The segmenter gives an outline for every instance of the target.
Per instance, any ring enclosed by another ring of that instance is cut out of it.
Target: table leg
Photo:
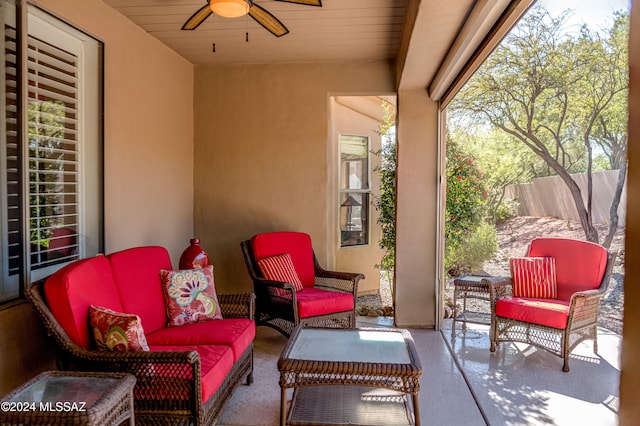
[[[280,418],[280,426],[286,426],[286,388],[282,387],[281,388],[281,397]]]
[[[415,420],[415,426],[420,426],[421,424],[420,413],[418,401],[418,396],[417,394],[413,394],[413,408]]]

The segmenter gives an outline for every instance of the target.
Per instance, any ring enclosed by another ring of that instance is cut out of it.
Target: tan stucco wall
[[[336,249],[335,269],[339,271],[353,271],[365,274],[365,280],[360,281],[358,289],[359,294],[375,294],[379,289],[379,280],[380,270],[375,267],[380,261],[384,253],[377,244],[381,237],[381,230],[377,222],[379,215],[376,209],[370,204],[369,233],[369,245],[346,247],[340,247],[340,222],[338,213],[339,197],[339,182],[337,178],[338,172],[331,172],[334,177],[331,189],[334,195],[334,211],[336,219],[332,221],[333,225],[333,245]],[[381,123],[337,102],[332,98],[332,118],[333,130],[330,134],[331,141],[330,146],[331,157],[339,164],[339,135],[343,134],[363,136],[369,137],[369,150],[374,152],[380,150],[382,138],[376,131]],[[380,156],[370,154],[370,185],[372,197],[379,196],[380,192],[380,174],[376,170],[380,163]],[[371,102],[368,98],[359,97],[360,103]],[[358,99],[351,99],[357,108]],[[382,115],[381,105],[378,112]]]
[[[252,289],[239,246],[240,242],[258,233],[279,230],[302,231],[311,235],[318,260],[327,268],[335,267],[335,236],[332,224],[335,195],[329,188],[335,176],[329,172],[330,155],[328,144],[333,141],[329,134],[329,97],[333,94],[387,94],[393,92],[393,78],[390,63],[384,61],[363,63],[252,65],[196,67],[195,75],[195,230],[216,267],[216,288],[223,292]]]
[[[621,426],[630,426],[640,424],[640,404],[638,404],[638,389],[640,389],[640,368],[638,364],[640,356],[640,288],[638,284],[640,275],[640,263],[632,260],[640,257],[640,222],[634,219],[640,215],[640,0],[634,0],[632,4],[631,19],[631,29],[629,54],[630,70],[629,105],[628,169],[627,210],[625,258],[631,261],[625,263],[625,306],[624,313],[622,358],[620,384],[620,414],[619,418]]]
[[[193,66],[99,0],[41,0],[36,3],[61,18],[103,41],[105,45],[104,85],[105,217],[105,249],[110,252],[138,245],[157,244],[167,247],[175,264],[193,232]],[[38,333],[15,332],[35,325],[29,304],[10,308],[2,307],[0,318],[0,395],[9,390],[42,368],[43,363],[33,362],[36,350],[45,365],[52,352],[39,350],[44,343]]]
[[[395,299],[395,324],[402,327],[434,327],[436,323],[437,250],[438,178],[438,104],[429,99],[425,90],[401,90],[398,94],[398,111],[397,138],[398,154],[397,177]]]

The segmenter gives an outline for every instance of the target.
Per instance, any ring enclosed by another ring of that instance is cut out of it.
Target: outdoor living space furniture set
[[[249,385],[253,378],[253,356],[255,296],[251,293],[215,295],[212,266],[193,271],[173,271],[167,250],[157,245],[128,249],[108,255],[79,260],[64,267],[45,280],[32,284],[26,291],[27,298],[33,303],[49,334],[56,344],[58,368],[64,370],[128,373],[134,375],[136,380],[133,392],[136,424],[210,424],[215,423],[225,403],[244,378]]]

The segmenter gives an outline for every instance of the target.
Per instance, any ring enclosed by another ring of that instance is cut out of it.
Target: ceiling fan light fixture
[[[234,18],[243,16],[247,14],[251,5],[251,0],[210,0],[209,5],[210,8],[216,15],[228,18]]]

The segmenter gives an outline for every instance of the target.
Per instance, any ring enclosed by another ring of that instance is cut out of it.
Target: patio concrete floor
[[[441,331],[422,329],[410,329],[418,350],[423,369],[419,399],[422,425],[534,425],[538,424],[569,425],[583,424],[596,425],[616,425],[620,366],[619,357],[621,337],[604,329],[599,330],[599,355],[594,354],[591,342],[584,343],[574,350],[570,364],[571,372],[561,372],[562,361],[559,357],[526,345],[516,344],[502,344],[495,354],[489,353],[488,326],[471,324],[464,330],[457,324],[456,331],[452,333],[450,320],[445,320]],[[287,339],[268,327],[259,327],[255,341],[254,384],[238,388],[222,414],[218,426],[276,426],[279,421],[280,390],[278,382],[277,360]],[[358,317],[358,327],[393,326],[392,319]]]

